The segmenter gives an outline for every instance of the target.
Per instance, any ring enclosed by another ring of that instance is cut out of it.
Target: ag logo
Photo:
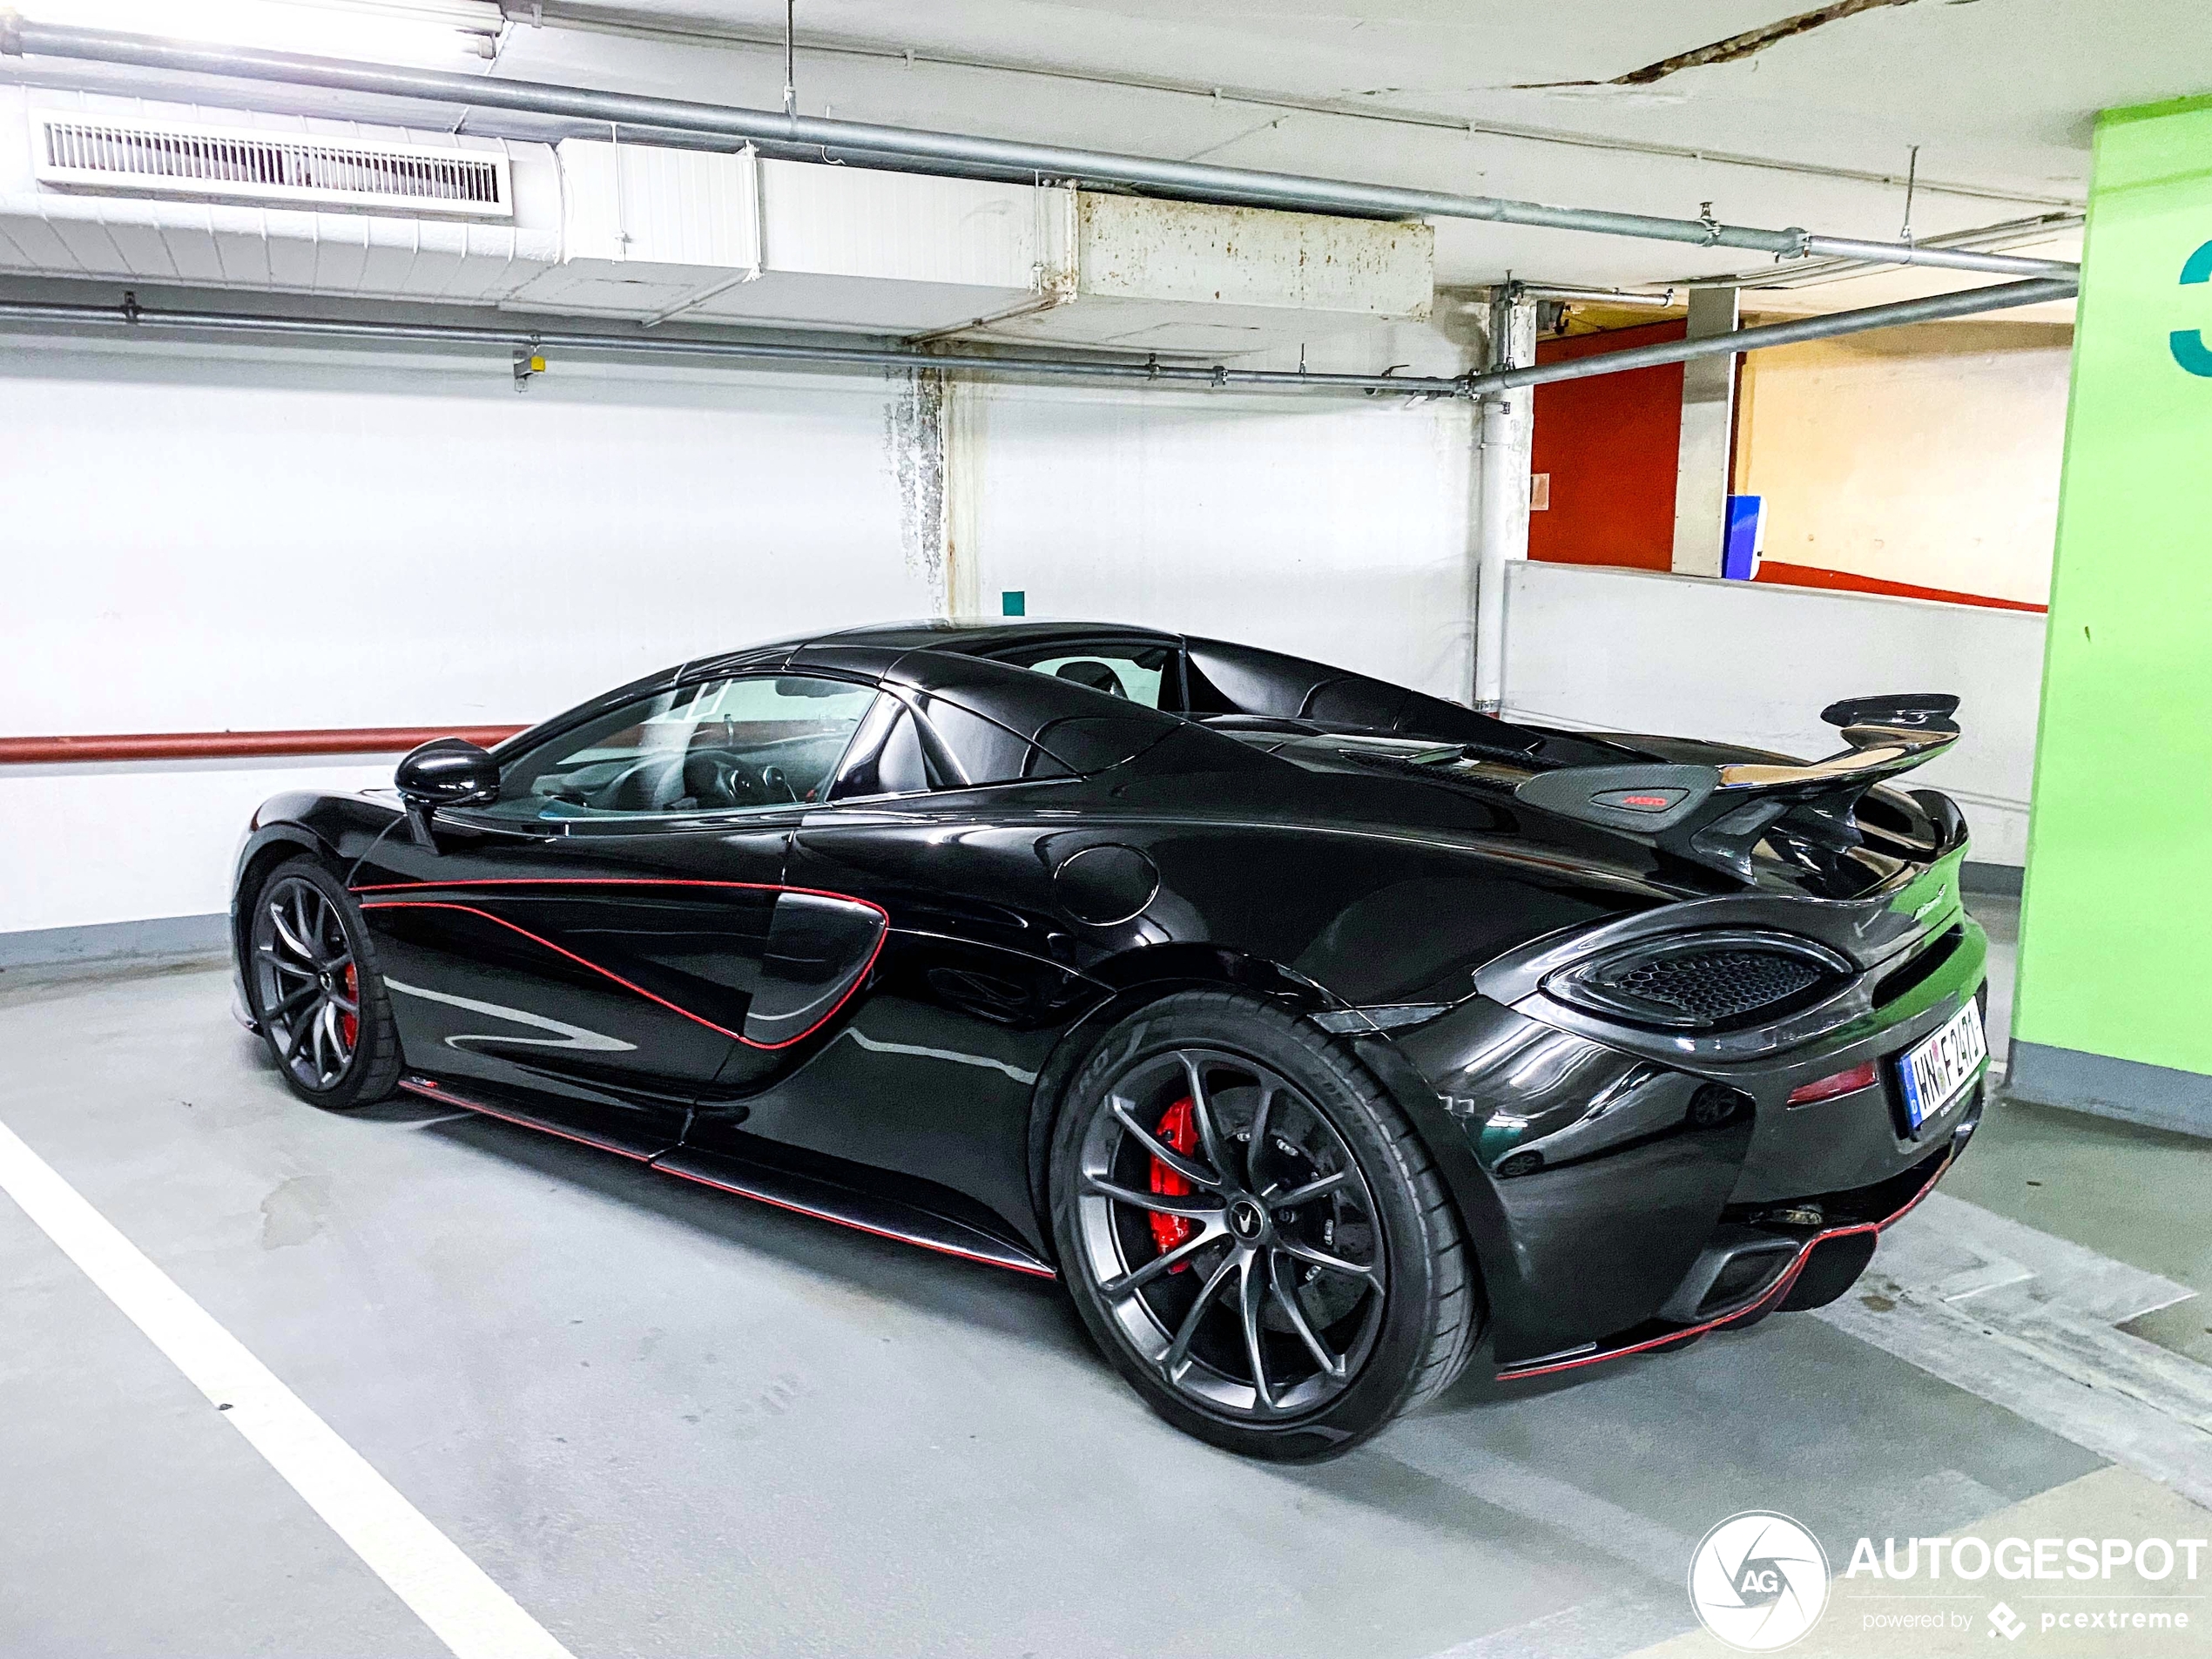
[[[2212,345],[2209,345],[2202,330],[2174,330],[2169,336],[2169,348],[2177,364],[2190,374],[2212,377]],[[2202,285],[2212,280],[2212,241],[2197,248],[2185,263],[2179,280],[2182,285]]]
[[[1706,1534],[1693,1554],[1689,1578],[1689,1599],[1704,1628],[1728,1645],[1747,1652],[1772,1652],[1788,1646],[1810,1631],[1824,1608],[1829,1595],[1829,1570],[1824,1550],[1810,1532],[1788,1517],[1765,1512],[1746,1512],[1725,1520]]]

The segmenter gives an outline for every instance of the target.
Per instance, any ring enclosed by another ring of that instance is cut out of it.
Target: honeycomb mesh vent
[[[1795,998],[1827,978],[1817,965],[1794,954],[1734,946],[1645,959],[1604,976],[1614,990],[1658,1006],[1677,1010],[1686,1018],[1702,1024],[1722,1024]]]

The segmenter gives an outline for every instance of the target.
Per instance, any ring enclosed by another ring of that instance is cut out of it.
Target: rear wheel
[[[360,915],[342,886],[311,858],[289,860],[269,874],[255,897],[247,930],[247,986],[257,1024],[285,1082],[302,1100],[339,1109],[370,1103],[391,1094],[401,1069],[401,1051],[387,996]]]
[[[1239,1453],[1288,1461],[1333,1457],[1448,1385],[1464,1366],[1478,1328],[1477,1299],[1466,1245],[1428,1154],[1399,1109],[1347,1049],[1313,1025],[1271,1003],[1224,992],[1183,992],[1148,1007],[1115,1028],[1074,1082],[1055,1132],[1052,1172],[1053,1220],[1063,1273],[1094,1339],[1157,1412],[1186,1431]]]

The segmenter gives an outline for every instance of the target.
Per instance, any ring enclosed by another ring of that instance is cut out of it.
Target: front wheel
[[[254,898],[247,930],[246,986],[260,1031],[288,1087],[304,1101],[335,1110],[368,1104],[391,1094],[401,1068],[401,1049],[388,998],[358,912],[342,885],[309,857],[289,860],[269,874]]]
[[[1455,1216],[1426,1149],[1396,1105],[1344,1044],[1275,1004],[1227,992],[1180,992],[1136,1012],[1109,1034],[1073,1082],[1055,1131],[1051,1171],[1052,1217],[1062,1272],[1094,1339],[1154,1409],[1177,1426],[1229,1450],[1282,1461],[1337,1456],[1447,1386],[1464,1366],[1480,1325],[1475,1278]]]

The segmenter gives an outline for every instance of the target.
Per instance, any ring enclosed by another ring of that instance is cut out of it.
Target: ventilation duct
[[[518,288],[505,302],[510,308],[658,320],[773,322],[904,334],[956,331],[981,319],[1055,301],[1067,255],[1072,191],[762,158],[750,147],[732,154],[571,138],[556,146],[563,186],[563,262]]]
[[[564,216],[563,263],[518,289],[506,303],[514,307],[658,320],[778,322],[905,334],[948,334],[1147,352],[1234,356],[1378,323],[1425,320],[1432,307],[1433,230],[1427,225],[1108,195],[1058,185],[995,182],[759,157],[750,146],[734,155],[572,138],[558,145]]]
[[[1373,324],[1425,321],[1432,314],[1434,227],[1422,221],[1372,219],[1084,192],[1075,196],[1073,275],[1063,305],[1013,314],[988,324],[979,333],[1008,340],[1135,351],[1231,356],[1324,339]]]
[[[91,118],[38,111],[31,118],[35,178],[41,185],[70,191],[94,191],[340,211],[507,219],[514,215],[509,165],[503,154],[367,141],[341,141],[246,128]]]
[[[0,271],[179,286],[495,305],[516,313],[695,324],[778,325],[927,339],[945,335],[1225,360],[1430,314],[1433,233],[1428,225],[1116,196],[1049,184],[979,179],[617,141],[618,135],[543,145],[132,100],[81,92],[0,86]]]
[[[491,304],[561,259],[560,182],[547,145],[0,84],[0,269],[35,275],[231,289]]]

